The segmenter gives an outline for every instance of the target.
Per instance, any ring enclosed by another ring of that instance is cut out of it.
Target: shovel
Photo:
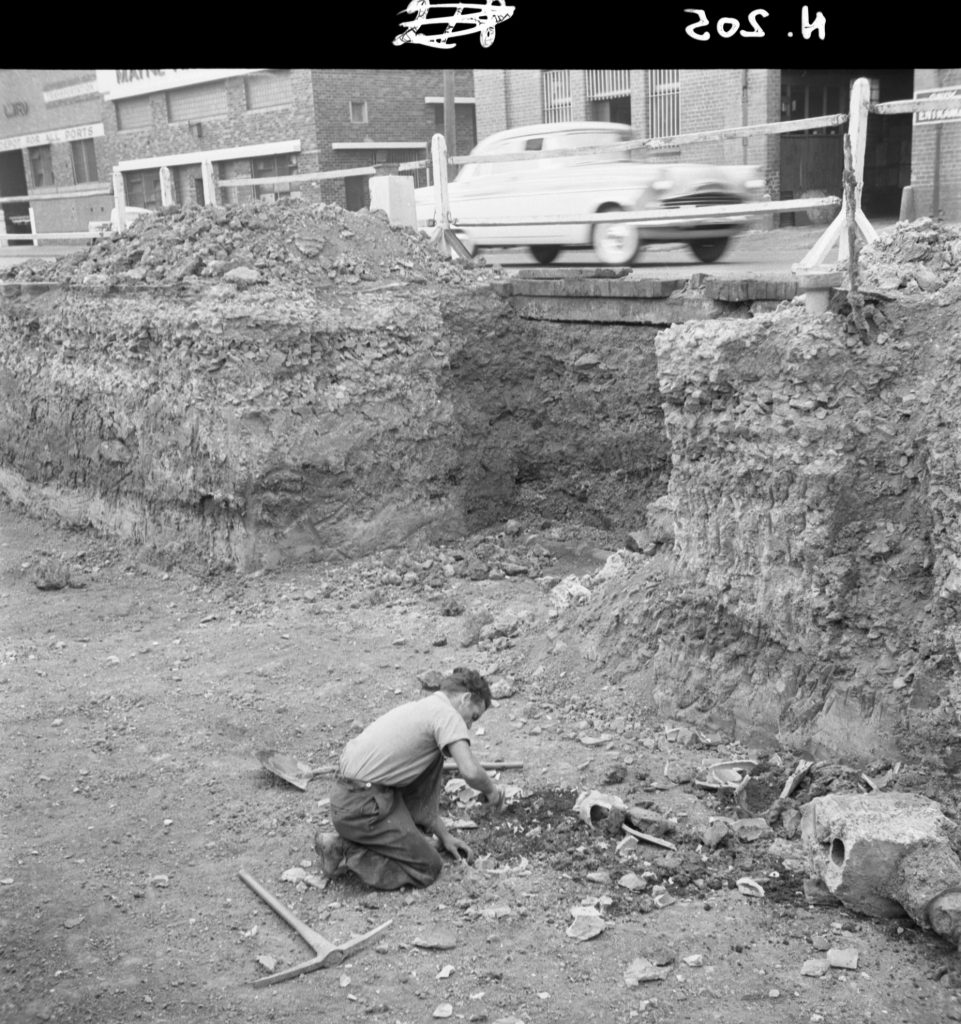
[[[331,774],[337,770],[335,765],[327,765],[313,768],[290,755],[270,749],[257,751],[257,756],[264,769],[298,789],[306,791],[308,783],[316,777],[326,774]]]
[[[263,768],[273,775],[287,782],[301,791],[306,791],[308,783],[317,776],[334,774],[337,770],[337,765],[325,765],[314,768],[290,755],[271,749],[257,751],[257,756]],[[523,768],[523,762],[505,762],[481,762],[481,767],[488,771]],[[453,760],[444,761],[444,771],[457,771],[457,766]]]

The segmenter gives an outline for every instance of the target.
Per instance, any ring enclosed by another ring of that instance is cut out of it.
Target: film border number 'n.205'
[[[695,16],[695,19],[685,26],[685,33],[694,40],[705,42],[712,39],[712,32],[723,40],[737,36],[748,39],[764,39],[771,26],[767,22],[771,15],[766,9],[754,9],[747,14],[742,25],[742,19],[734,16],[722,16],[715,19],[710,18],[704,9],[684,9],[685,14]],[[806,40],[816,34],[817,38],[823,41],[826,35],[826,18],[822,11],[817,11],[812,15],[808,5],[802,5],[800,13],[799,24],[801,37]],[[786,34],[789,39],[794,36],[794,29],[788,28]]]

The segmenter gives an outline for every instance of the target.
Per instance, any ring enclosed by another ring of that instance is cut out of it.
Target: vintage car
[[[711,262],[723,255],[731,237],[751,223],[750,216],[677,220],[672,223],[589,221],[595,213],[640,210],[663,210],[667,219],[676,208],[738,204],[760,199],[764,183],[757,167],[657,162],[642,158],[643,149],[620,145],[636,138],[630,126],[608,122],[570,122],[524,126],[497,133],[477,144],[470,156],[542,153],[541,157],[465,164],[448,187],[452,229],[470,252],[490,247],[528,246],[537,261],[550,264],[562,249],[591,247],[596,260],[605,264],[631,264],[643,244],[685,242],[700,261]],[[436,223],[436,189],[429,185],[415,190],[418,224],[427,230]],[[559,151],[584,148],[586,153],[570,155]]]

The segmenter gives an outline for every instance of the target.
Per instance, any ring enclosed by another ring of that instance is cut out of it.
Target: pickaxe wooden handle
[[[302,922],[287,908],[245,871],[241,870],[238,877],[298,933],[316,954],[312,959],[253,981],[253,987],[261,987],[287,980],[324,967],[339,964],[353,951],[369,943],[391,925],[392,919],[368,932],[339,945],[334,944]]]

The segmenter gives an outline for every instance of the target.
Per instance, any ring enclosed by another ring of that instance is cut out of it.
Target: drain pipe
[[[746,68],[742,70],[742,80],[741,84],[742,92],[741,102],[742,116],[742,127],[748,126],[748,94],[749,82],[748,80],[749,72]],[[749,138],[745,135],[742,139],[742,164],[749,164],[748,154],[749,144]]]

